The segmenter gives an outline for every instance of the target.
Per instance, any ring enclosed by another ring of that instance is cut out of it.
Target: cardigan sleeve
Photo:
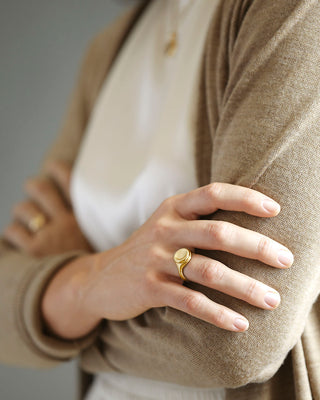
[[[26,366],[38,368],[54,366],[64,361],[78,356],[81,351],[91,345],[98,338],[103,322],[85,336],[76,340],[61,339],[48,332],[41,317],[40,306],[42,296],[50,280],[57,271],[74,258],[83,255],[83,251],[72,251],[62,254],[40,258],[34,258],[16,250],[0,237],[0,291],[1,295],[0,320],[0,362],[21,366]],[[147,1],[131,6],[114,21],[98,33],[89,41],[78,72],[59,134],[45,156],[39,174],[44,174],[46,162],[52,159],[61,159],[68,162],[72,165],[76,159],[89,117],[104,79],[117,51],[133,23],[143,10]]]
[[[0,319],[0,362],[21,366],[42,367],[49,367],[77,356],[82,349],[90,345],[95,339],[99,331],[100,325],[85,337],[77,340],[62,340],[47,333],[40,312],[40,300],[47,284],[55,272],[73,258],[84,253],[80,251],[74,251],[62,254],[40,258],[32,258],[10,246],[5,240],[0,239],[0,290],[1,296]],[[90,74],[93,47],[90,42],[82,62],[82,63],[60,134],[46,156],[46,160],[58,157],[72,163],[76,155],[85,126],[88,113],[85,92],[87,79]]]
[[[81,362],[84,369],[95,372],[95,360],[100,359],[99,367],[160,380],[171,381],[185,385],[205,387],[238,387],[248,383],[265,381],[275,374],[292,348],[302,335],[308,314],[320,291],[320,54],[320,4],[317,0],[242,1],[224,0],[221,4],[214,26],[216,40],[206,61],[209,71],[206,87],[206,104],[212,140],[211,181],[226,182],[249,187],[264,193],[279,202],[282,208],[279,214],[272,218],[261,218],[239,212],[219,210],[207,218],[226,221],[266,235],[289,248],[295,257],[292,267],[286,270],[272,268],[259,261],[245,258],[221,251],[198,251],[232,268],[257,279],[278,290],[282,298],[280,306],[274,311],[263,310],[214,290],[189,282],[189,286],[204,293],[210,298],[245,315],[251,324],[246,333],[236,333],[223,330],[169,307],[151,309],[136,318],[120,322],[110,320],[102,338],[106,346],[92,346],[84,351]],[[209,114],[217,112],[216,124]]]
[[[47,331],[44,322],[41,317],[40,306],[42,296],[49,282],[57,271],[74,258],[83,255],[83,251],[74,251],[41,258],[34,258],[16,250],[0,237],[0,291],[1,295],[0,320],[0,362],[21,366],[33,367],[37,368],[54,366],[62,362],[78,356],[82,350],[90,346],[98,338],[103,322],[85,336],[76,340],[68,340],[57,337]],[[94,103],[118,48],[135,20],[144,8],[146,1],[141,4],[131,6],[114,21],[105,28],[97,33],[88,43],[78,72],[59,134],[45,156],[39,174],[44,174],[44,167],[47,161],[58,158],[73,164],[76,158]]]

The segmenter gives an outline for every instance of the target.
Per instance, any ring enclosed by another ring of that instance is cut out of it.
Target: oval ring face
[[[174,256],[174,261],[180,263],[183,261],[186,261],[189,257],[190,250],[189,252],[189,250],[185,248],[180,248],[182,249],[177,250]]]

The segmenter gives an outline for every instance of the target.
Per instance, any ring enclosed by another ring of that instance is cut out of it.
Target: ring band
[[[187,279],[183,273],[183,270],[184,268],[189,262],[191,260],[192,254],[190,250],[185,248],[179,248],[175,253],[173,258],[176,264],[178,269],[179,275],[185,282]]]
[[[39,213],[36,216],[31,219],[28,223],[28,229],[33,233],[35,233],[39,231],[46,223],[46,219],[44,215],[45,214]]]

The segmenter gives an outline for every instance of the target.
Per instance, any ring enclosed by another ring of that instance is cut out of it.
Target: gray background
[[[27,1],[17,0],[0,0],[0,147],[0,185],[1,189],[0,218],[0,231],[10,220],[10,211],[14,203],[23,199],[22,185],[25,178],[36,173],[45,151],[53,140],[61,125],[62,120],[83,52],[90,38],[130,5],[134,1],[112,0],[31,0]],[[75,399],[76,388],[75,361],[48,370],[34,370],[0,365],[0,400]]]

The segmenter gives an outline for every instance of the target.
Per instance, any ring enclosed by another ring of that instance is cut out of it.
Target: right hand
[[[173,196],[165,200],[145,223],[121,245],[111,250],[88,256],[81,265],[81,258],[72,262],[70,272],[73,276],[72,281],[79,285],[78,296],[83,314],[90,316],[91,320],[99,321],[103,318],[114,320],[125,320],[136,316],[153,307],[170,306],[227,330],[238,332],[248,329],[248,321],[238,313],[212,301],[200,292],[195,291],[183,285],[173,258],[175,251],[182,247],[188,247],[191,251],[195,248],[226,251],[247,258],[256,259],[277,268],[287,268],[292,264],[293,255],[286,247],[263,235],[224,221],[198,220],[199,216],[211,214],[220,209],[244,212],[259,217],[271,217],[277,215],[280,210],[280,206],[262,193],[245,187],[217,182],[194,190],[190,192]],[[280,301],[280,297],[276,290],[213,259],[194,253],[190,262],[183,270],[187,279],[243,300],[257,307],[269,310],[274,309],[278,304],[269,305],[265,300],[267,295],[273,294]],[[277,261],[279,250],[284,250],[291,260],[286,266]],[[273,212],[269,212],[262,207],[263,200],[269,200],[277,206]]]

